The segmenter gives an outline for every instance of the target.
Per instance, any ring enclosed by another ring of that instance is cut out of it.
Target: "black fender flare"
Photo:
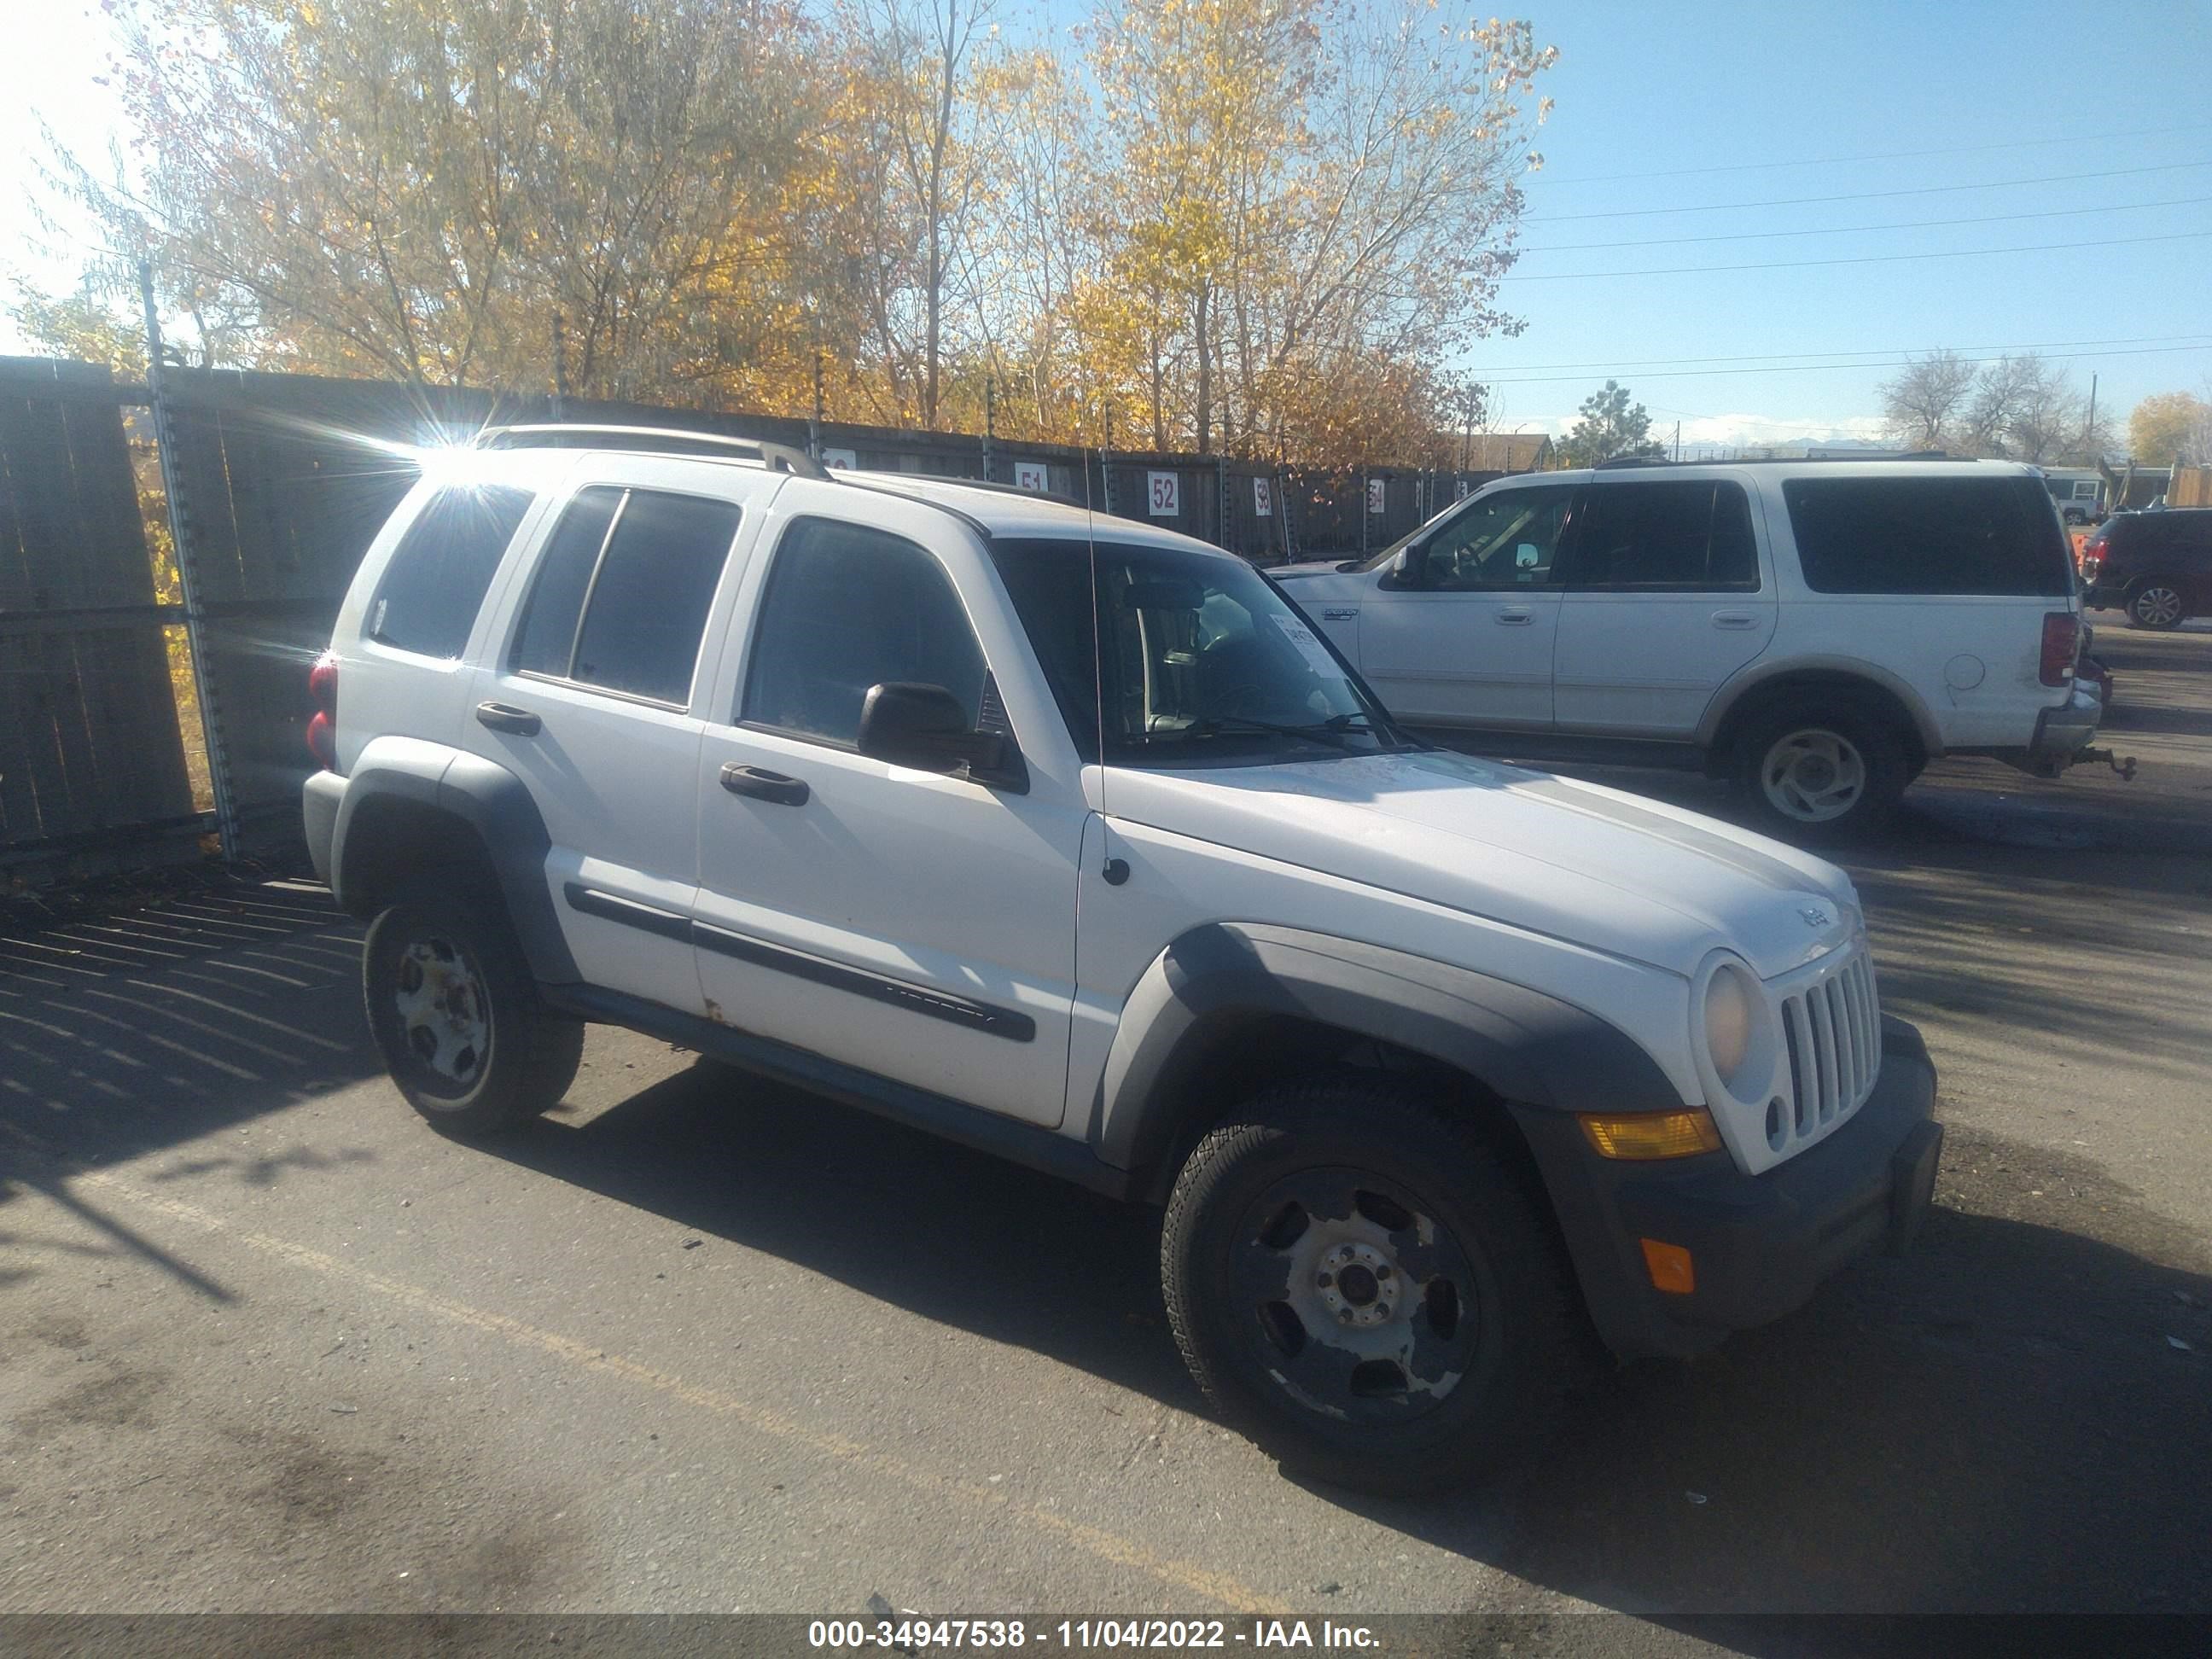
[[[331,885],[341,906],[356,915],[375,904],[375,893],[362,891],[361,876],[375,860],[374,804],[400,799],[455,820],[479,842],[501,890],[508,916],[536,978],[544,984],[572,984],[580,977],[554,908],[544,867],[551,843],[541,814],[525,782],[507,769],[481,757],[416,739],[377,744],[348,777],[331,840]],[[364,811],[370,813],[364,834],[356,836]]]
[[[1474,970],[1396,951],[1298,929],[1246,923],[1211,923],[1174,939],[1140,977],[1125,1006],[1093,1106],[1092,1140],[1099,1158],[1140,1175],[1169,1157],[1185,1120],[1177,1084],[1209,1046],[1208,1026],[1252,1015],[1295,1017],[1342,1029],[1432,1059],[1474,1078],[1505,1102],[1543,1110],[1680,1111],[1686,1103],[1655,1059],[1633,1039],[1599,1017],[1555,997]]]

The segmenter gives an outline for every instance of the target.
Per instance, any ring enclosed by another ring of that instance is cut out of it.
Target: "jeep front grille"
[[[1857,941],[1842,959],[1831,957],[1776,986],[1789,1059],[1789,1095],[1770,1106],[1766,1127],[1769,1146],[1784,1154],[1823,1135],[1858,1108],[1871,1091],[1881,1066],[1879,1006],[1870,959],[1863,941]]]

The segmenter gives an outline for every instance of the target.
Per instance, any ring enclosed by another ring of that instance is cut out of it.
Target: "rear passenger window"
[[[456,659],[461,655],[495,572],[534,497],[526,489],[497,487],[448,489],[431,499],[396,546],[367,615],[367,635],[396,648],[434,658]]]
[[[2071,592],[2072,565],[2048,494],[2033,477],[1797,478],[1783,485],[1807,585],[1818,592],[1864,594],[1958,594],[2061,597]]]
[[[917,544],[884,532],[825,520],[801,520],[787,532],[769,574],[739,711],[742,721],[850,746],[856,742],[865,695],[874,684],[902,682],[937,684],[951,690],[974,725],[981,715],[987,675],[985,659],[952,584],[935,559]]]
[[[1728,481],[1670,481],[1595,485],[1583,496],[1571,534],[1571,548],[1566,585],[1572,588],[1622,591],[1753,592],[1760,585],[1747,495],[1740,485]]]
[[[510,659],[514,671],[545,675],[669,704],[687,704],[708,611],[738,525],[739,508],[726,501],[660,492],[595,487],[579,492],[548,542]]]

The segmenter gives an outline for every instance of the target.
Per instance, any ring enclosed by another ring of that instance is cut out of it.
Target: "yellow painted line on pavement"
[[[809,1426],[783,1413],[520,1320],[465,1304],[299,1244],[244,1227],[187,1202],[150,1192],[107,1173],[84,1172],[75,1181],[318,1273],[347,1282],[406,1306],[550,1355],[580,1368],[620,1378],[922,1492],[1002,1514],[1058,1536],[1093,1557],[1147,1574],[1177,1589],[1192,1592],[1237,1613],[1273,1614],[1295,1611],[1232,1577],[1200,1565],[1160,1555],[1134,1540],[1020,1501],[994,1487],[936,1474],[846,1437]]]

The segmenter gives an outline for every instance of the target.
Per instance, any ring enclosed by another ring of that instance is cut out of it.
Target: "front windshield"
[[[1179,549],[1103,543],[1097,547],[1096,629],[1088,588],[1091,550],[1081,540],[994,542],[993,555],[1080,750],[1095,758],[1102,728],[1107,760],[1121,763],[1172,765],[1285,754],[1364,753],[1407,745],[1383,710],[1273,586],[1239,558]]]

